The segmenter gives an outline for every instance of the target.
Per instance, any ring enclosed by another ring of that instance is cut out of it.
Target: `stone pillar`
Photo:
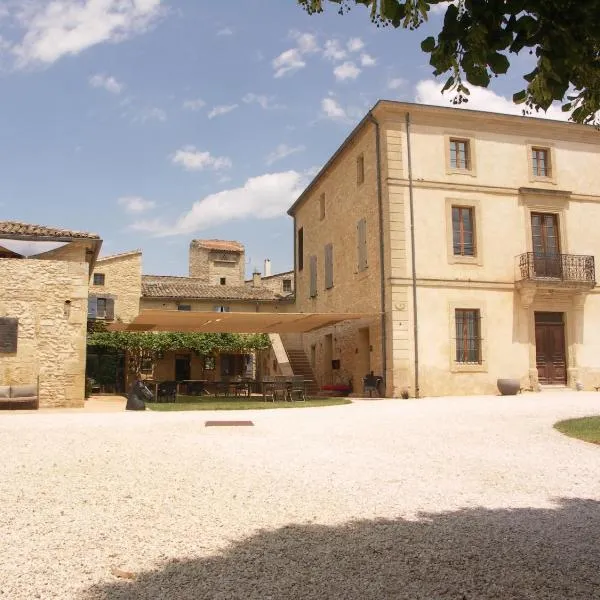
[[[575,389],[580,379],[580,374],[579,370],[580,362],[579,357],[581,346],[583,342],[584,312],[584,307],[586,295],[582,293],[578,293],[573,296],[572,305],[573,307],[571,317],[568,321],[569,333],[569,344],[568,353],[569,357],[567,374],[569,387]]]
[[[528,341],[529,367],[529,381],[531,389],[538,392],[540,388],[536,363],[535,323],[535,319],[532,310],[532,306],[535,299],[536,292],[536,288],[522,288],[520,291],[520,297],[523,310],[525,317],[520,325],[522,338]]]

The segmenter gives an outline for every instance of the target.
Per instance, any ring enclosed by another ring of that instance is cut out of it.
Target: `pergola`
[[[197,332],[216,333],[303,333],[329,326],[345,321],[363,319],[369,317],[376,317],[378,314],[350,313],[295,313],[261,312],[235,312],[223,313],[151,309],[141,311],[139,315],[129,324],[116,323],[109,327],[113,330],[138,331]]]

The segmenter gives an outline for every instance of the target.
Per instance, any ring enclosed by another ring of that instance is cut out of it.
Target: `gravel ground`
[[[511,398],[489,397],[451,398],[402,401],[359,401],[347,406],[271,411],[169,413],[69,412],[0,415],[0,597],[9,599],[60,598],[89,600],[150,598],[179,599],[281,599],[422,600],[600,599],[600,447],[566,438],[551,428],[556,419],[600,413],[600,393],[535,393]],[[205,419],[252,419],[256,427],[204,428]]]

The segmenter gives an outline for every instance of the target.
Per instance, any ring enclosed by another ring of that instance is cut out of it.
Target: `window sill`
[[[476,177],[476,173],[474,170],[470,169],[462,169],[456,168],[456,169],[448,167],[446,170],[446,174],[449,175],[466,175],[472,177]]]
[[[458,255],[452,254],[449,258],[449,264],[468,264],[478,266],[482,266],[482,262],[479,256],[475,255],[476,256],[468,256]]]
[[[451,372],[458,373],[473,373],[486,372],[488,371],[487,364],[484,360],[482,363],[458,363],[454,361],[451,364]]]
[[[531,175],[530,178],[530,182],[545,183],[555,185],[557,184],[556,179],[554,176],[539,176]]]

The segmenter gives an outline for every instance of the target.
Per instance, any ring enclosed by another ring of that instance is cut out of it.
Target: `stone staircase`
[[[319,391],[311,364],[304,350],[302,342],[302,338],[300,334],[281,334],[280,337],[288,357],[291,368],[294,375],[301,375],[306,379],[312,380],[312,383],[307,384],[306,391],[308,396],[315,397],[318,395]]]

